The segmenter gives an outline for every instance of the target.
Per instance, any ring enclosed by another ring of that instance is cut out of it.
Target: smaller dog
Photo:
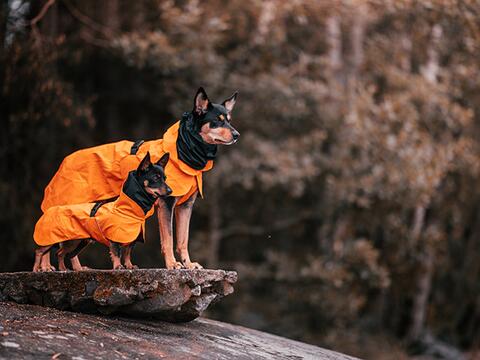
[[[57,253],[60,271],[66,271],[65,258],[71,259],[72,268],[76,271],[89,269],[80,264],[77,256],[90,243],[97,241],[109,247],[109,252],[113,265],[113,269],[132,269],[139,268],[131,263],[131,254],[134,244],[138,241],[144,242],[144,235],[145,219],[152,215],[154,211],[153,206],[158,198],[168,196],[173,192],[165,182],[166,178],[164,170],[169,158],[168,152],[155,164],[151,163],[149,151],[136,169],[130,172],[122,187],[120,195],[114,200],[104,200],[93,203],[59,206],[51,207],[44,213],[35,226],[34,239],[39,246],[35,251],[35,259],[33,272],[50,270],[41,268],[42,257],[48,253],[56,243],[61,245]],[[122,251],[124,261],[122,266]]]

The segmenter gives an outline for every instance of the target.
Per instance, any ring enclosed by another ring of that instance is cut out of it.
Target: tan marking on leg
[[[72,269],[75,271],[81,271],[92,270],[87,266],[82,266],[78,256],[75,256],[71,258],[70,261],[72,265]]]
[[[35,250],[35,256],[34,265],[32,271],[34,272],[38,272],[42,271],[42,266],[41,268],[43,258],[50,249],[53,246],[43,246],[36,249]]]
[[[203,267],[201,265],[195,262],[191,262],[188,250],[189,230],[189,225],[193,209],[193,206],[197,196],[198,192],[196,192],[184,203],[180,205],[175,208],[176,230],[177,243],[176,250],[177,253],[180,257],[182,264],[188,269],[200,269]]]
[[[65,265],[65,257],[66,253],[63,247],[62,247],[58,250],[57,255],[57,257],[58,261],[59,271],[68,271],[67,267]]]
[[[50,258],[50,252],[48,252],[43,255],[41,260],[40,271],[47,272],[55,271],[56,270],[54,266],[51,265]]]
[[[164,257],[165,263],[167,269],[178,269],[183,267],[180,262],[176,261],[173,250],[173,209],[175,205],[178,200],[178,198],[167,200],[159,199],[157,206],[157,214],[159,225],[159,231],[161,239],[161,250]],[[172,201],[171,205],[165,201]]]
[[[131,255],[134,245],[134,243],[131,243],[126,246],[124,250],[124,264],[126,269],[138,269],[138,266],[132,264],[131,259]]]
[[[124,268],[122,264],[121,263],[121,249],[122,251],[120,244],[110,241],[109,252],[112,262],[113,270],[122,269]]]

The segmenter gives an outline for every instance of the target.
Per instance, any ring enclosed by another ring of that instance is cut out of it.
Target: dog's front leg
[[[41,258],[40,267],[41,270],[39,271],[47,272],[54,271],[56,270],[54,266],[52,264],[51,266],[50,256],[50,252],[46,252]]]
[[[133,265],[131,261],[131,255],[133,248],[135,244],[135,241],[130,244],[126,245],[124,251],[124,265],[126,269],[138,269],[138,267],[137,265]]]
[[[157,213],[159,225],[159,229],[161,240],[161,250],[165,261],[166,269],[178,269],[183,267],[180,262],[176,261],[173,250],[173,210],[178,199],[174,197],[168,197],[166,198],[159,198],[157,205]]]
[[[120,269],[124,269],[124,267],[121,263],[122,248],[120,244],[112,241],[110,241],[109,244],[109,253],[112,261],[113,269],[114,270]]]
[[[50,256],[49,254],[52,247],[52,245],[48,245],[50,246],[43,246],[36,249],[35,250],[35,259],[33,268],[33,272],[48,271],[52,271],[49,267],[44,269],[43,266],[43,258],[48,255],[48,261],[50,264]]]
[[[176,249],[177,253],[180,257],[182,264],[188,269],[199,269],[203,268],[199,263],[195,262],[191,262],[188,250],[189,230],[189,225],[194,203],[196,199],[198,191],[185,202],[175,208],[176,230],[177,240],[177,244]]]

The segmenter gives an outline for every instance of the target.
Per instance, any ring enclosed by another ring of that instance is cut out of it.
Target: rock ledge
[[[221,360],[278,359],[355,360],[355,358],[328,350],[251,329],[207,319],[201,317],[191,322],[174,324],[153,320],[103,316],[71,313],[34,305],[21,305],[13,303],[0,303],[0,360],[20,359],[24,360],[51,359],[65,360],[70,359],[84,360],[97,359],[119,360],[132,359],[192,359],[207,360],[214,359]]]
[[[155,269],[140,269],[138,270],[96,270],[77,272],[61,272],[39,273],[26,272],[10,273],[0,273],[0,301],[12,301],[24,304],[32,304],[79,312],[109,314],[115,313],[135,317],[151,317],[171,322],[186,322],[197,318],[208,306],[233,292],[233,284],[237,279],[237,273],[233,271],[215,270],[177,270]]]

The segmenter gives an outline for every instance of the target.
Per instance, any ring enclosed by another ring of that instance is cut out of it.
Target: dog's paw
[[[51,272],[56,271],[55,267],[51,266],[47,267],[41,268],[38,270],[41,272]]]
[[[197,262],[189,262],[191,263],[187,263],[183,265],[188,269],[203,269],[203,266],[201,265]]]
[[[86,266],[82,266],[80,270],[83,271],[88,271],[92,269]]]
[[[113,266],[113,270],[121,270],[126,268],[122,265],[118,265],[114,267]]]
[[[173,261],[175,262],[168,263],[166,264],[166,268],[169,269],[180,269],[184,268],[183,264],[177,261]]]
[[[130,264],[129,265],[125,265],[125,268],[131,270],[138,269],[140,268],[136,265]]]

